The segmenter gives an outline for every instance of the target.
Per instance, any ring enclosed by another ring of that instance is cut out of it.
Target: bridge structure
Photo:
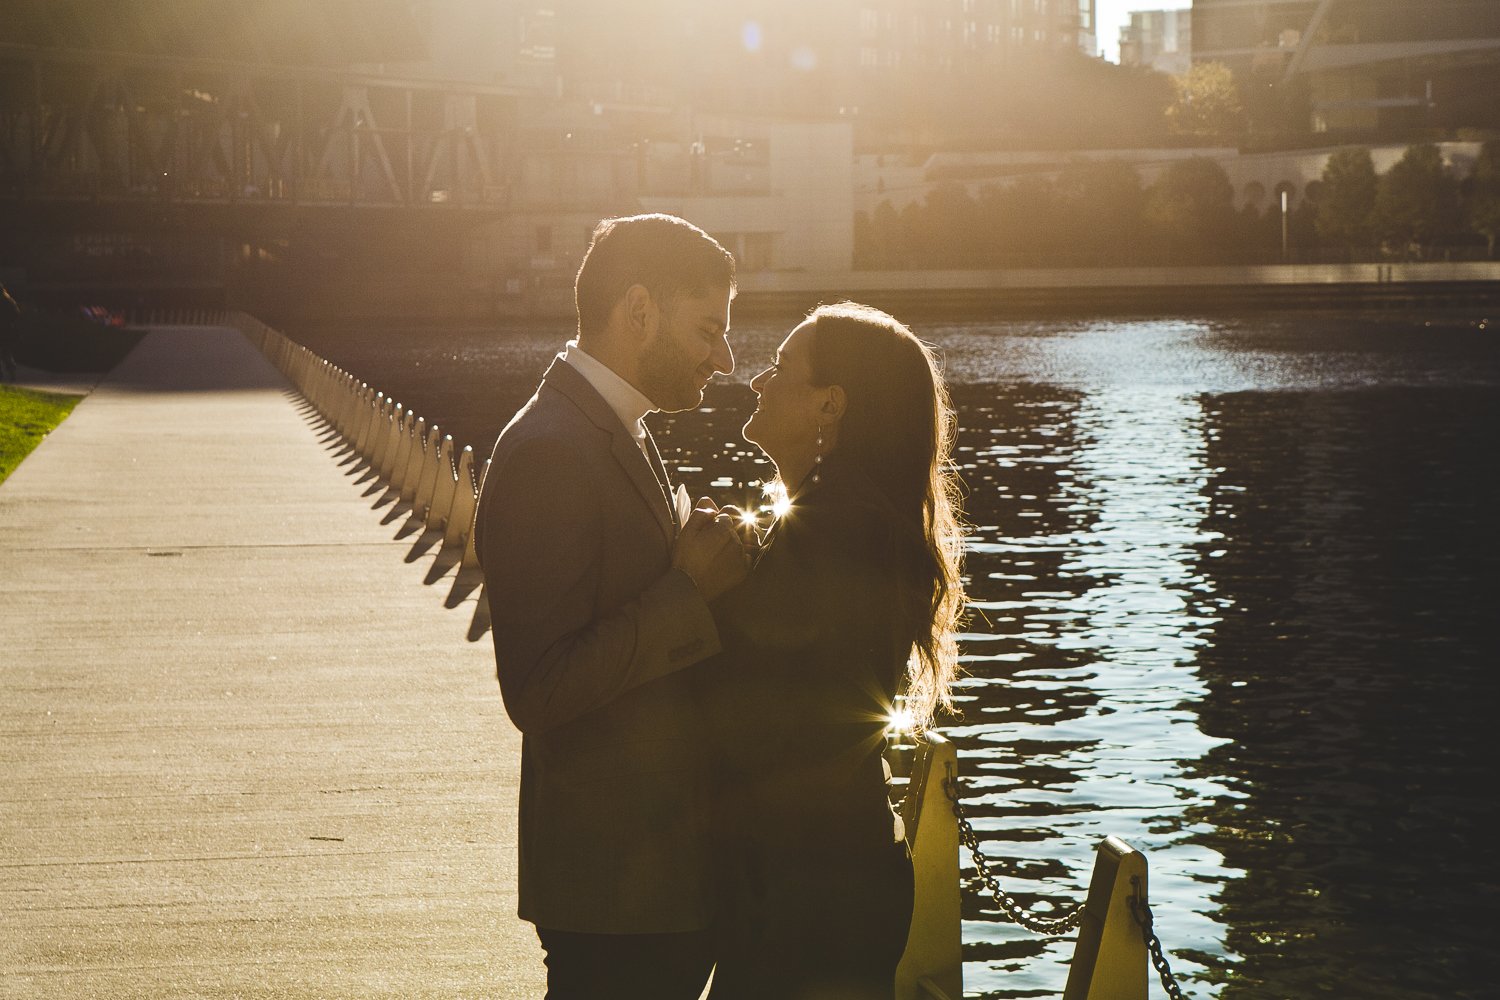
[[[406,79],[324,69],[0,45],[0,197],[8,202],[342,208],[439,212],[503,210],[509,193],[507,159],[520,90],[501,86]]]
[[[419,257],[451,270],[468,231],[502,217],[513,205],[521,88],[409,78],[322,68],[0,44],[0,219],[0,266],[22,267],[41,299],[82,294],[126,304],[179,301],[222,302],[227,287],[285,287],[311,274],[412,273]]]

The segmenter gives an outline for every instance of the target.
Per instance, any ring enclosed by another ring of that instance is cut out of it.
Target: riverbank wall
[[[751,271],[738,275],[737,316],[793,316],[821,303],[853,298],[902,315],[973,317],[1074,314],[1123,315],[1170,312],[1202,312],[1324,308],[1500,308],[1500,261],[1468,261],[1237,266],[867,271]],[[574,312],[571,283],[558,283],[494,295],[482,306],[470,299],[471,311],[452,319],[571,319]],[[408,301],[422,299],[439,309],[456,306],[462,297],[437,295],[426,289],[406,297]],[[377,311],[381,317],[401,313],[398,302]],[[346,318],[350,312],[334,311],[322,318]]]
[[[736,315],[789,319],[822,302],[856,298],[906,317],[945,316],[964,318],[1040,315],[1126,315],[1332,308],[1467,308],[1500,311],[1500,261],[1467,261],[1239,266],[871,271],[755,271],[740,273]],[[291,281],[229,281],[223,288],[174,289],[169,283],[90,286],[48,291],[80,301],[113,304],[133,313],[177,307],[206,309],[241,308],[283,324],[412,323],[480,323],[572,320],[574,311],[571,277],[525,285],[457,270],[432,271],[302,275]]]
[[[820,273],[761,272],[741,275],[736,307],[740,312],[761,314],[803,310],[821,302],[851,297],[895,312],[924,314],[1127,313],[1341,307],[1500,307],[1500,265],[1500,261],[1237,266],[911,271],[859,271]]]

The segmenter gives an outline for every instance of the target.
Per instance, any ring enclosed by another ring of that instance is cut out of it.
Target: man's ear
[[[626,290],[623,300],[625,322],[632,336],[642,342],[652,334],[659,319],[659,310],[649,290],[644,285],[634,284]]]

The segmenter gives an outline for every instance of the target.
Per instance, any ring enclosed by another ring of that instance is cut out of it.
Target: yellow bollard
[[[917,747],[901,815],[913,861],[915,892],[912,922],[906,946],[896,974],[896,1000],[955,1000],[962,996],[962,969],[958,823],[942,782],[957,778],[957,759],[954,745],[936,733],[926,733]]]
[[[1138,903],[1147,903],[1147,871],[1144,856],[1119,838],[1109,836],[1099,846],[1063,1000],[1146,1000],[1148,984],[1148,954],[1142,932],[1131,911],[1131,896],[1138,895]]]

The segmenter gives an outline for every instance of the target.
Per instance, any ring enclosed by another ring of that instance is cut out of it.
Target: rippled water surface
[[[1099,839],[1114,833],[1147,853],[1158,932],[1189,995],[1229,999],[1494,997],[1495,806],[1488,782],[1499,706],[1492,578],[1499,566],[1494,509],[1500,376],[1495,324],[1479,316],[1328,313],[1225,319],[1171,318],[915,326],[942,349],[961,422],[958,457],[969,492],[971,621],[964,643],[963,717],[944,728],[960,749],[974,820],[1011,893],[1041,910],[1081,899]],[[485,453],[568,333],[551,330],[293,330],[306,343]],[[792,323],[736,332],[740,368],[694,413],[652,418],[669,464],[693,491],[743,501],[770,470],[738,436],[753,400],[746,384]],[[965,895],[965,978],[968,995],[995,998],[1060,996],[1073,940],[1041,937],[1000,920],[993,904]]]

